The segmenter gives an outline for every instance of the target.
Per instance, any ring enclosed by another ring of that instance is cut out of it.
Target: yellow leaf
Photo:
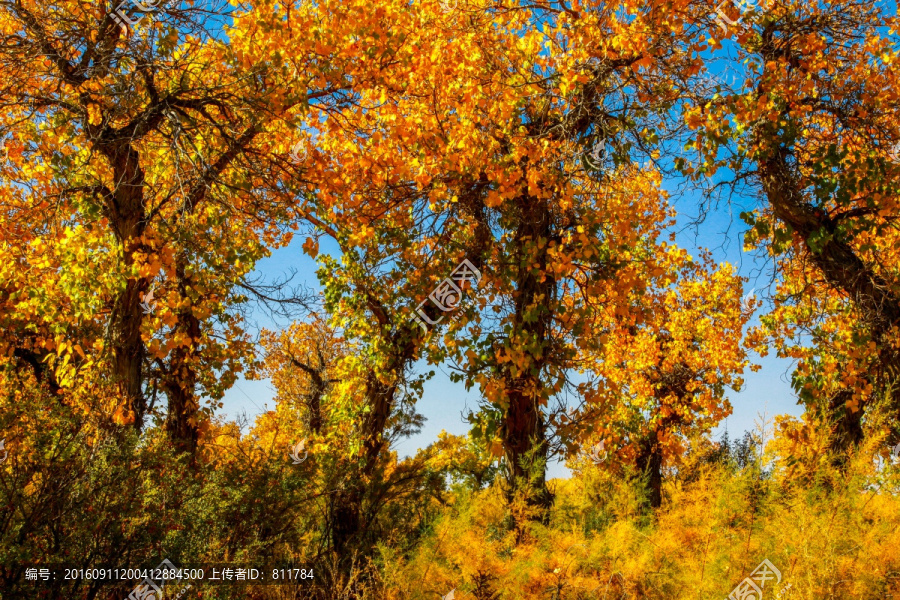
[[[308,237],[304,243],[302,247],[305,253],[309,255],[313,258],[316,258],[319,248],[318,241],[311,237]]]

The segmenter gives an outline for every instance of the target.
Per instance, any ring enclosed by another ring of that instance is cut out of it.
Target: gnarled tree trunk
[[[528,518],[547,521],[553,498],[546,484],[546,464],[548,448],[542,406],[545,401],[540,375],[547,353],[546,345],[550,314],[541,308],[555,295],[555,281],[547,275],[547,242],[551,235],[551,213],[543,202],[535,198],[522,197],[519,204],[520,218],[515,240],[517,252],[514,263],[517,269],[516,278],[515,312],[513,316],[513,335],[529,340],[540,350],[540,355],[531,356],[524,375],[516,374],[507,366],[503,371],[508,406],[503,416],[501,435],[505,457],[508,463],[508,500],[519,494],[524,494],[526,505],[536,509]]]
[[[662,501],[662,466],[663,462],[662,451],[658,437],[658,432],[655,428],[640,443],[636,464],[640,473],[647,478],[648,502],[650,507],[654,509],[661,507]]]
[[[175,332],[184,334],[189,341],[187,345],[181,345],[173,350],[163,380],[163,385],[168,402],[168,407],[165,428],[178,451],[194,454],[197,448],[199,436],[199,423],[197,422],[199,406],[196,396],[197,374],[195,362],[201,337],[200,322],[189,307],[179,310]],[[180,258],[176,260],[176,278],[180,293],[183,297],[187,296],[188,279],[185,272],[186,262]]]
[[[109,321],[109,334],[113,357],[113,375],[126,404],[133,411],[135,429],[141,430],[147,407],[143,391],[143,364],[145,356],[145,348],[140,332],[143,315],[141,307],[142,295],[148,291],[148,282],[141,278],[129,278],[122,293],[115,299]],[[114,191],[105,193],[104,215],[108,218],[122,249],[123,272],[129,272],[134,264],[134,253],[144,249],[141,239],[146,226],[143,202],[144,173],[139,164],[139,155],[130,145],[129,140],[116,137],[112,139],[101,138],[96,147],[108,160],[112,168],[114,179],[118,184]],[[105,130],[104,134],[111,137],[119,133]]]

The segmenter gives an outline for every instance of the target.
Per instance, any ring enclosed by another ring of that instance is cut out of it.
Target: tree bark
[[[89,133],[99,138],[95,148],[109,160],[117,187],[106,196],[103,210],[122,249],[123,272],[129,273],[134,264],[134,253],[145,248],[140,239],[146,227],[143,199],[144,173],[139,164],[139,155],[130,145],[130,141],[117,136],[114,130],[99,131],[91,126]],[[134,429],[141,430],[147,407],[142,388],[145,349],[140,333],[143,314],[140,306],[142,295],[148,291],[148,282],[141,278],[129,278],[122,293],[114,300],[109,326],[113,357],[113,375],[126,404],[134,414]]]
[[[880,371],[871,375],[873,380],[881,379],[881,388],[894,391],[900,372],[900,351],[890,345],[889,332],[900,323],[900,300],[893,285],[866,264],[842,233],[842,215],[832,216],[808,202],[804,195],[799,176],[791,164],[792,149],[797,142],[787,137],[776,123],[768,123],[757,128],[755,135],[766,152],[758,162],[759,179],[774,216],[793,231],[800,239],[809,258],[831,288],[845,294],[853,304],[880,350]],[[844,451],[863,439],[861,422],[867,406],[863,403],[853,412],[846,406],[850,396],[839,392],[827,404],[832,413],[826,418],[834,427],[832,445],[833,450]],[[767,64],[780,64],[785,58],[796,69],[805,70],[802,57],[792,53],[791,47],[782,45],[781,40],[768,31],[764,35],[760,51]],[[840,108],[828,105],[819,98],[808,98],[808,102],[831,116],[840,118]],[[900,414],[900,393],[892,391],[891,405],[895,414]],[[780,118],[788,120],[792,118],[785,109]]]
[[[363,431],[364,432],[362,465],[358,472],[351,475],[351,480],[347,487],[336,494],[331,517],[333,547],[343,562],[350,560],[355,549],[363,549],[364,543],[363,537],[368,527],[365,517],[364,505],[366,497],[366,482],[375,472],[386,445],[383,435],[393,407],[397,388],[396,384],[386,384],[380,381],[374,372],[370,372],[367,378],[366,393],[371,409],[364,420]]]
[[[549,351],[546,347],[550,313],[542,308],[551,302],[555,292],[555,281],[547,275],[547,244],[532,246],[530,253],[525,247],[551,238],[551,214],[544,202],[535,198],[523,197],[519,202],[520,218],[516,235],[516,279],[515,312],[513,316],[513,334],[532,341],[540,351],[540,356],[531,356],[525,375],[517,374],[507,367],[503,369],[508,406],[504,412],[501,433],[505,457],[509,466],[507,500],[524,493],[526,506],[537,509],[529,515],[529,519],[546,522],[554,499],[546,484],[546,464],[548,448],[545,425],[541,408],[543,384],[539,376]],[[534,311],[540,311],[535,318]]]
[[[197,374],[196,360],[201,336],[200,320],[192,313],[190,306],[178,312],[176,332],[185,334],[189,341],[189,345],[176,347],[172,352],[168,368],[163,379],[163,385],[168,401],[168,407],[165,428],[178,451],[192,454],[196,452],[199,436],[199,404],[196,396]],[[181,297],[187,297],[187,289],[189,281],[185,273],[185,262],[179,258],[176,263],[176,279]]]
[[[659,509],[662,504],[662,452],[658,437],[658,433],[655,429],[641,442],[636,463],[639,470],[647,479],[648,500],[649,506],[653,509]]]
[[[891,286],[861,260],[850,244],[841,240],[836,221],[808,204],[803,197],[787,159],[787,150],[780,148],[760,163],[760,172],[764,190],[776,217],[791,228],[801,239],[810,259],[832,288],[843,292],[854,304],[876,343],[883,349],[880,357],[881,373],[873,374],[873,378],[882,377],[886,387],[890,387],[900,373],[900,354],[889,345],[887,338],[893,327],[900,323],[900,300],[891,291]],[[861,404],[854,412],[846,404],[851,398],[850,394],[839,392],[828,403],[830,414],[825,418],[833,425],[832,450],[843,452],[863,440],[862,419],[866,404]],[[812,248],[810,238],[822,231],[827,234],[820,247]],[[892,403],[896,406],[900,404],[896,391]]]
[[[544,522],[548,519],[553,497],[546,484],[546,464],[548,448],[545,425],[542,412],[537,399],[528,394],[519,392],[514,389],[508,394],[509,406],[504,417],[501,432],[505,458],[509,466],[507,497],[507,501],[511,502],[517,493],[523,493],[527,507],[536,509],[530,518]]]
[[[346,567],[351,559],[357,546],[356,539],[362,530],[362,508],[363,500],[361,486],[352,483],[347,489],[340,490],[335,493],[329,507],[332,537],[331,538],[333,551],[337,554],[340,564]]]

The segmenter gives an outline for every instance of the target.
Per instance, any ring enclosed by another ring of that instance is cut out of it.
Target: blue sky
[[[664,182],[663,186],[671,195],[671,201],[677,212],[676,243],[694,254],[701,248],[710,249],[717,261],[726,261],[737,267],[739,274],[747,278],[745,293],[752,291],[762,303],[750,323],[758,323],[758,315],[767,311],[767,298],[774,285],[772,264],[761,255],[742,251],[742,239],[747,227],[738,217],[740,212],[754,208],[754,199],[739,195],[708,206],[702,223],[696,225],[700,203],[696,195],[676,193],[685,182],[678,179]],[[751,354],[751,360],[762,368],[756,373],[747,370],[743,375],[745,384],[740,392],[729,392],[734,414],[722,422],[713,434],[718,438],[726,429],[732,438],[754,429],[759,416],[765,413],[769,419],[778,414],[799,415],[803,412],[790,385],[792,361],[777,358],[773,353],[766,358]],[[427,419],[420,433],[400,442],[396,447],[401,456],[410,454],[434,441],[441,430],[464,435],[469,429],[463,415],[479,406],[477,389],[466,391],[464,384],[450,382],[446,368],[428,366],[423,362],[416,366],[422,371],[434,369],[437,375],[425,384],[423,397],[417,408]],[[258,273],[269,279],[277,278],[292,270],[297,270],[297,280],[314,289],[319,289],[315,275],[316,263],[301,250],[302,240],[298,239],[288,247],[278,251],[258,265]],[[224,413],[233,417],[243,412],[252,417],[273,405],[274,390],[269,382],[240,380],[224,397]],[[715,53],[710,49],[707,65],[713,78],[729,87],[740,88],[747,69],[736,60],[732,43],[727,41]],[[565,477],[570,472],[562,463],[555,463],[548,468],[550,477]],[[667,148],[662,159],[671,167],[672,148]],[[322,251],[337,253],[337,248],[323,243]],[[716,182],[728,175],[720,171],[712,180]],[[275,328],[274,323],[264,321],[264,327]]]
[[[771,266],[759,261],[759,257],[742,251],[742,235],[746,227],[736,216],[744,207],[726,203],[712,209],[699,227],[688,226],[696,215],[696,199],[686,197],[672,201],[678,212],[677,243],[690,251],[703,247],[710,249],[718,260],[730,262],[737,267],[741,275],[749,278],[744,291],[755,288],[757,297],[765,302],[771,280]],[[791,362],[771,355],[764,359],[753,354],[752,359],[762,367],[758,373],[746,372],[744,389],[728,394],[735,412],[716,429],[716,437],[727,428],[732,438],[754,428],[754,422],[760,413],[801,415],[802,411],[790,386]],[[400,442],[396,447],[401,456],[410,454],[434,441],[441,430],[464,435],[469,427],[462,416],[469,410],[474,410],[478,404],[477,389],[466,391],[463,384],[450,382],[446,369],[432,366],[436,371],[436,376],[426,383],[418,409],[427,419],[421,433]],[[271,257],[260,262],[257,271],[269,280],[282,277],[292,269],[297,271],[295,283],[301,282],[314,289],[319,289],[315,275],[316,263],[301,250],[302,239],[297,238],[291,245],[275,252]],[[274,390],[269,381],[249,381],[241,379],[224,397],[224,414],[230,418],[245,413],[251,418],[265,410],[274,408]],[[569,472],[563,464],[551,464],[550,477],[565,477]],[[267,328],[284,327],[286,322],[274,323],[259,315],[260,323]],[[424,362],[417,365],[422,371],[427,370]],[[335,250],[323,243],[323,251]],[[765,304],[757,313],[765,309]]]

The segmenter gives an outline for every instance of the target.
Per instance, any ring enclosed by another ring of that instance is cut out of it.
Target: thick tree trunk
[[[362,514],[363,492],[358,485],[352,484],[346,488],[335,493],[329,507],[331,527],[331,537],[332,547],[341,565],[346,566],[351,559],[357,546],[357,539],[362,529]]]
[[[832,433],[830,448],[835,455],[837,464],[842,465],[846,463],[846,450],[858,445],[863,441],[864,433],[862,426],[863,411],[861,407],[852,412],[848,407],[848,403],[852,400],[853,394],[851,390],[841,390],[830,399],[827,406],[828,414],[822,416],[832,423]]]
[[[195,389],[197,380],[195,367],[190,361],[196,349],[179,347],[173,353],[168,371],[164,377],[163,386],[168,402],[165,429],[179,452],[195,453],[199,437],[197,420],[199,407],[195,394]],[[179,315],[179,327],[184,326],[189,333],[193,344],[199,337],[199,321],[191,315]]]
[[[196,418],[198,406],[193,394],[187,388],[188,380],[192,379],[190,373],[185,373],[183,383],[166,387],[168,406],[165,428],[177,451],[193,454],[196,452],[199,436]]]
[[[396,391],[396,385],[387,385],[378,380],[374,373],[370,373],[367,382],[367,395],[371,409],[364,421],[363,460],[359,473],[352,475],[352,481],[346,488],[335,495],[331,517],[332,529],[332,545],[342,561],[350,560],[355,549],[361,549],[362,537],[367,527],[364,517],[365,481],[374,474],[381,458],[385,445],[383,434],[392,410]]]
[[[142,295],[148,291],[147,280],[128,278],[123,292],[115,299],[109,323],[113,360],[113,375],[125,402],[134,413],[134,429],[141,430],[146,412],[146,400],[143,394],[143,365],[145,350],[140,331],[143,315],[140,305]],[[134,253],[145,248],[140,239],[146,227],[143,199],[144,173],[140,166],[138,153],[130,146],[128,140],[117,139],[103,140],[96,147],[109,160],[117,186],[105,197],[104,211],[122,248],[123,271],[129,273],[134,263]]]
[[[889,347],[886,339],[892,328],[900,322],[900,300],[891,291],[892,287],[884,279],[867,267],[848,243],[841,241],[837,229],[837,223],[805,202],[787,159],[786,150],[781,149],[760,163],[760,169],[764,190],[777,218],[792,228],[802,239],[809,257],[831,287],[841,291],[853,302],[862,319],[868,326],[873,338],[882,349],[880,373],[873,374],[873,379],[881,378],[886,388],[890,389],[898,374],[898,356],[896,351]],[[832,449],[842,453],[864,439],[861,423],[865,408],[864,404],[852,412],[846,404],[851,398],[850,394],[840,392],[829,401],[830,414],[824,417],[833,427]],[[809,240],[818,236],[821,231],[828,234],[819,246],[811,247]],[[894,391],[894,406],[900,406],[900,399]]]
[[[636,463],[639,471],[647,480],[648,502],[650,507],[654,509],[660,508],[662,504],[662,451],[659,443],[657,431],[653,430],[641,443]]]
[[[133,411],[134,419],[133,426],[140,432],[147,407],[142,388],[143,380],[143,363],[145,356],[145,348],[140,333],[140,327],[143,317],[140,305],[142,294],[146,292],[146,284],[145,280],[128,279],[123,293],[116,299],[110,319],[110,333],[113,356],[113,376],[128,407]],[[130,252],[126,250],[126,269],[132,262]]]
[[[509,405],[504,420],[501,432],[505,458],[509,466],[507,501],[511,502],[517,493],[524,493],[526,505],[534,509],[533,518],[544,521],[549,517],[549,509],[552,505],[553,498],[546,484],[546,464],[548,447],[544,419],[537,399],[514,388],[509,394]]]
[[[883,389],[890,390],[892,409],[895,415],[900,414],[900,395],[896,384],[900,373],[900,353],[889,344],[888,338],[892,329],[900,323],[900,297],[894,292],[895,288],[861,259],[856,249],[842,238],[841,228],[844,223],[807,202],[796,173],[791,164],[791,149],[795,141],[786,139],[777,124],[767,124],[757,131],[758,138],[769,146],[768,154],[758,162],[760,182],[776,218],[788,226],[800,237],[810,259],[831,287],[844,293],[853,302],[862,322],[867,325],[874,340],[880,349],[880,370],[872,376],[873,381],[879,380]],[[863,405],[852,411],[845,405],[850,396],[839,394],[831,400],[832,414],[827,418],[834,426],[834,450],[844,451],[862,439],[861,420],[867,407]],[[766,37],[761,51],[764,58],[776,65],[783,58],[785,50],[774,39]],[[800,57],[790,57],[797,68],[801,67]]]
[[[536,198],[524,197],[520,204],[521,215],[516,237],[517,255],[514,262],[518,269],[516,277],[515,313],[513,317],[513,335],[520,339],[533,340],[539,354],[531,356],[525,371],[538,374],[520,375],[506,369],[504,375],[508,406],[504,412],[501,433],[505,456],[509,466],[508,481],[508,499],[524,493],[526,505],[537,510],[529,514],[529,519],[543,521],[548,519],[553,498],[546,484],[546,463],[548,447],[542,411],[543,385],[539,375],[549,350],[546,346],[550,313],[542,308],[552,302],[555,292],[555,282],[547,273],[547,242],[550,238],[552,216],[544,203]]]
[[[199,404],[196,397],[197,374],[195,361],[197,356],[201,335],[200,321],[188,307],[179,311],[176,332],[184,334],[189,341],[187,346],[182,345],[172,351],[169,366],[163,378],[163,384],[168,402],[168,408],[165,428],[179,452],[196,453],[199,434]],[[180,258],[176,260],[176,279],[181,297],[187,297],[188,279],[185,271],[186,265],[184,260]]]
[[[385,384],[378,380],[374,373],[370,373],[367,384],[367,394],[370,400],[371,410],[366,418],[364,427],[365,439],[363,444],[364,454],[364,464],[362,472],[364,476],[368,477],[374,472],[382,452],[386,444],[383,437],[386,425],[392,411],[397,388],[395,384]]]

